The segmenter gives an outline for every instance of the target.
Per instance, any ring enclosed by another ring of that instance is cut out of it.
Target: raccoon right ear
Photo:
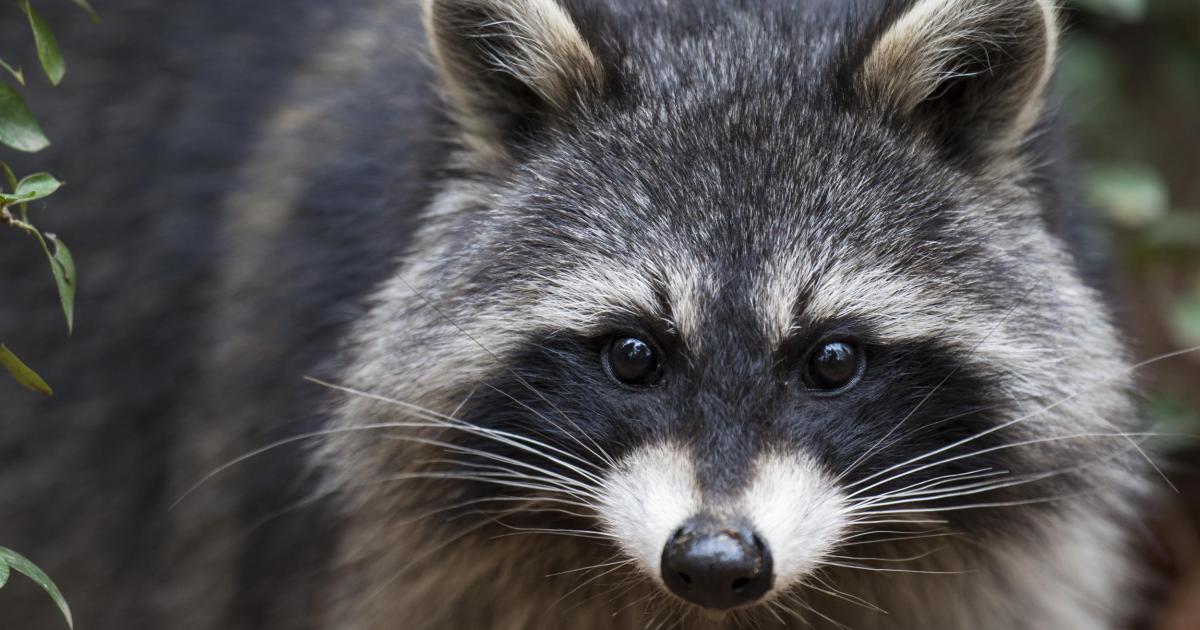
[[[929,129],[948,145],[990,159],[1009,154],[1019,146],[1039,119],[1045,88],[1052,74],[1058,31],[1052,0],[918,0],[888,27],[876,41],[857,72],[857,88],[868,98]]]
[[[604,83],[604,73],[593,52],[566,11],[554,0],[424,0],[425,24],[444,93],[467,147],[489,156],[504,156],[515,139],[584,96],[599,93]]]

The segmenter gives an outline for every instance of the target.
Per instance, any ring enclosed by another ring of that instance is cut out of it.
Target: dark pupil
[[[652,347],[642,340],[630,337],[616,339],[610,351],[610,364],[614,376],[623,382],[635,384],[645,383],[653,377],[657,369],[657,361]]]
[[[835,389],[848,383],[855,375],[858,363],[855,348],[846,342],[833,342],[821,346],[811,360],[810,377],[813,385],[822,389]]]

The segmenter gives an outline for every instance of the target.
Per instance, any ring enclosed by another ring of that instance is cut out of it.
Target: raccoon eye
[[[652,345],[646,341],[632,336],[617,337],[608,345],[605,355],[605,362],[612,377],[624,384],[636,386],[647,386],[656,383],[661,375],[660,363],[656,351]]]
[[[804,378],[805,384],[811,389],[826,392],[835,392],[849,387],[860,375],[864,366],[863,353],[853,341],[845,340],[834,340],[820,343],[810,354],[805,367]]]

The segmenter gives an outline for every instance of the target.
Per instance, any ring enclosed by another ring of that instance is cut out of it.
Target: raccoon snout
[[[774,581],[772,559],[768,549],[761,539],[746,527],[717,522],[707,519],[693,519],[676,531],[663,550],[661,565],[663,580],[671,591],[683,599],[709,609],[726,610],[754,603],[769,591]]]

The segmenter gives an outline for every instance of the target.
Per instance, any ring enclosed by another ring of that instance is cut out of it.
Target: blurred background
[[[1200,0],[1071,0],[1066,7],[1067,34],[1062,55],[1060,84],[1066,117],[1074,126],[1072,137],[1079,160],[1080,192],[1087,203],[1101,211],[1112,247],[1113,286],[1120,323],[1127,332],[1137,360],[1147,360],[1175,351],[1200,345]],[[1167,452],[1164,471],[1180,492],[1149,511],[1147,522],[1153,535],[1147,537],[1145,554],[1156,579],[1150,594],[1159,604],[1138,627],[1149,629],[1200,630],[1200,442],[1194,437],[1200,434],[1200,351],[1146,365],[1139,375],[1145,390],[1145,409],[1156,430],[1169,435],[1156,440]]]

